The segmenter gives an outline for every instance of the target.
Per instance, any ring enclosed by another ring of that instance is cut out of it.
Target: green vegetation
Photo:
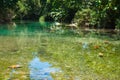
[[[120,68],[119,63],[120,63],[119,59],[120,59],[119,55],[120,49],[119,50],[120,42],[120,41],[112,38],[108,38],[107,36],[103,38],[102,36],[96,37],[92,37],[92,33],[90,37],[87,37],[88,33],[85,37],[80,37],[68,35],[59,35],[48,33],[41,33],[37,32],[35,35],[31,36],[27,33],[23,31],[18,35],[20,36],[1,36],[0,39],[0,73],[1,71],[0,79],[5,80],[9,78],[10,78],[11,69],[8,68],[9,66],[17,64],[22,65],[22,68],[16,69],[16,73],[13,73],[12,78],[13,80],[17,79],[24,80],[29,80],[29,72],[28,65],[30,61],[33,57],[32,53],[34,52],[38,52],[38,56],[40,57],[42,61],[47,61],[51,63],[55,67],[61,68],[62,72],[55,73],[52,73],[52,77],[53,76],[55,80],[73,80],[78,79],[87,80],[91,79],[93,80],[97,79],[102,80],[110,79],[115,80],[119,80],[120,76],[119,77],[120,72]]]
[[[120,1],[118,0],[71,0],[73,1],[69,0],[1,0],[0,3],[1,4],[0,11],[0,23],[10,22],[12,19],[23,20],[37,20],[37,21],[43,16],[45,17],[45,21],[56,21],[65,23],[69,23],[74,22],[78,24],[79,26],[79,27],[84,26],[86,26],[86,24],[90,24],[87,26],[97,28],[114,29],[115,29],[116,25],[118,26],[118,21],[120,18]],[[79,25],[80,23],[81,25]]]
[[[43,61],[50,62],[53,66],[61,69],[58,73],[51,73],[52,77],[56,80],[119,80],[120,78],[119,73],[120,75],[120,55],[119,57],[120,49],[120,0],[0,0],[0,80],[30,80],[31,76],[30,77],[29,63],[34,57],[33,53],[37,53],[39,58]],[[17,66],[22,68],[15,68]]]

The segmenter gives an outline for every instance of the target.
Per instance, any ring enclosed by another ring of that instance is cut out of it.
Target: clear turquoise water
[[[18,35],[22,33],[24,33],[28,35],[32,35],[36,33],[37,32],[41,32],[45,30],[45,29],[49,29],[49,27],[53,24],[49,22],[39,23],[41,22],[31,22],[27,21],[25,22],[18,22],[10,24],[1,24],[0,27],[0,35],[5,35],[3,36],[8,35]]]
[[[19,22],[15,23],[15,25],[11,24],[13,25],[9,24],[4,24],[0,25],[0,36],[11,36],[9,37],[15,36],[28,35],[26,36],[33,35],[37,35],[37,33],[42,32],[44,32],[44,28],[45,29],[49,28],[52,23],[47,23],[49,22],[44,23],[36,22],[25,22],[19,23],[21,22],[17,23]],[[37,55],[30,54],[34,57],[33,58],[31,61],[30,60],[28,64],[29,72],[30,72],[29,75],[30,80],[53,80],[52,75],[51,77],[51,73],[53,73],[59,70],[55,68],[50,67],[52,66],[50,63],[46,62],[42,62],[38,56],[37,58]],[[9,79],[11,79],[14,75],[13,76],[14,72],[18,72],[17,71],[13,69],[14,70],[11,70],[9,75],[10,75]]]

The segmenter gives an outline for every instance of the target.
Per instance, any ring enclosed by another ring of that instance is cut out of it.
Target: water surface
[[[48,29],[53,23],[47,22],[42,23],[38,22],[22,21],[24,22],[19,22],[8,24],[1,24],[0,27],[0,35],[21,35],[19,34],[23,33],[27,35],[33,35],[34,34],[35,36],[36,32],[40,32],[44,30],[44,29]]]

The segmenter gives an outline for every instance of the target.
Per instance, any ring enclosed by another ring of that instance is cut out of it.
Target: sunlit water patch
[[[29,63],[30,75],[30,79],[33,80],[53,80],[52,75],[51,77],[51,73],[54,73],[59,71],[59,69],[55,68],[51,68],[52,65],[47,62],[41,62],[39,58],[37,57],[33,58],[33,60]]]

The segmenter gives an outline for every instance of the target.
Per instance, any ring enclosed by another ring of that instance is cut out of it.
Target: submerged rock
[[[22,68],[22,66],[20,65],[12,65],[7,68],[15,69],[18,68]]]
[[[104,56],[103,53],[99,53],[99,55],[98,53],[99,57],[103,57]]]

